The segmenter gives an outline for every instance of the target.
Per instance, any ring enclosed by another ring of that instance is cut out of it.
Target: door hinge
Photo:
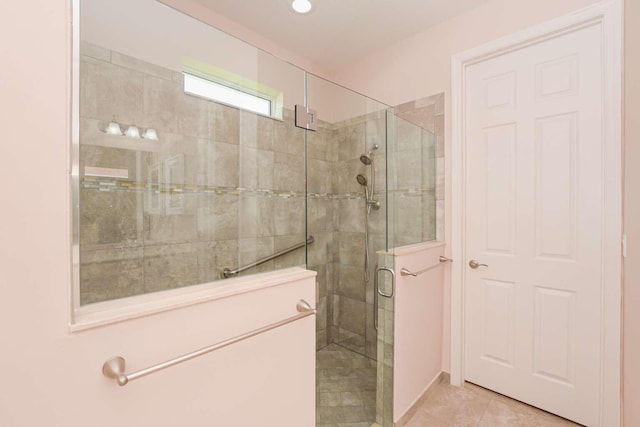
[[[307,107],[300,105],[295,105],[295,126],[304,129],[313,131],[317,131],[317,114],[316,110],[310,109]]]

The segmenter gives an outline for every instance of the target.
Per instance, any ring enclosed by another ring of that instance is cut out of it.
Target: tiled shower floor
[[[331,344],[317,352],[316,375],[316,385],[317,389],[316,400],[316,427],[369,427],[375,422],[376,412],[376,361],[335,344]]]

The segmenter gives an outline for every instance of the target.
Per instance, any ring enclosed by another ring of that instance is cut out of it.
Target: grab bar
[[[442,263],[446,263],[453,262],[453,260],[443,256],[439,256],[439,264],[437,264],[419,271],[414,273],[406,268],[403,268],[400,270],[401,276],[411,276],[415,277],[426,272],[436,268],[442,265]]]
[[[124,386],[134,380],[173,366],[238,342],[277,328],[314,314],[316,314],[316,310],[311,307],[306,301],[301,300],[297,303],[296,307],[299,314],[286,319],[218,343],[187,354],[152,366],[129,374],[125,373],[126,366],[125,359],[120,356],[113,357],[105,362],[102,369],[103,375],[111,379],[115,379],[120,386]]]
[[[284,255],[314,242],[313,236],[309,236],[306,241],[282,250],[271,255],[260,259],[254,262],[238,268],[233,270],[226,268],[222,271],[221,275],[223,279],[231,277],[236,275],[244,271],[262,264],[274,259],[280,256]]]

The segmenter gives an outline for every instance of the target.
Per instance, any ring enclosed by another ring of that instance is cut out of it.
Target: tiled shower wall
[[[374,296],[373,287],[376,251],[386,249],[386,205],[385,201],[386,185],[386,112],[382,110],[334,124],[335,134],[333,141],[338,158],[333,165],[332,176],[336,201],[334,206],[337,210],[335,221],[336,231],[334,241],[334,285],[330,300],[331,322],[329,332],[330,342],[335,342],[372,358],[376,357],[376,333],[374,328],[373,315]],[[356,180],[357,174],[363,174],[370,183],[375,179],[375,199],[381,202],[380,210],[371,210],[369,216],[369,246],[371,259],[368,280],[364,274],[366,207],[363,187]],[[372,151],[376,176],[372,178],[372,166],[363,165],[359,156]],[[376,144],[379,149],[371,150]]]
[[[431,222],[435,227],[435,239],[439,241],[444,240],[444,181],[445,177],[444,172],[444,145],[445,137],[444,130],[445,126],[444,109],[444,94],[441,93],[399,105],[393,108],[396,116],[433,134],[435,147],[434,163],[435,171],[435,217]]]
[[[363,354],[375,357],[375,335],[373,327],[373,295],[372,278],[366,287],[364,276],[364,245],[365,203],[363,187],[357,183],[356,176],[360,173],[371,179],[369,168],[360,162],[359,157],[375,144],[380,146],[375,155],[381,168],[377,173],[379,182],[376,192],[379,198],[384,192],[384,180],[379,177],[384,174],[385,111],[331,124],[320,121],[318,132],[308,132],[307,164],[308,172],[308,231],[317,241],[310,247],[309,268],[318,271],[319,295],[317,329],[317,347],[321,348],[332,342],[338,342]],[[370,243],[373,250],[385,248],[384,233],[385,211],[381,209],[370,214],[379,225],[372,232]]]
[[[291,111],[285,111],[283,122],[183,94],[181,74],[84,42],[81,47],[80,156],[80,185],[81,300],[83,304],[211,281],[219,278],[223,268],[235,268],[305,240],[305,220],[304,131],[293,127]],[[107,135],[101,130],[113,119],[126,126],[134,124],[142,129],[154,127],[160,140],[154,141]],[[304,248],[248,271],[252,273],[304,264]],[[117,169],[121,177],[89,176],[84,173],[86,166]],[[322,261],[323,235],[318,235],[309,255],[317,264]]]

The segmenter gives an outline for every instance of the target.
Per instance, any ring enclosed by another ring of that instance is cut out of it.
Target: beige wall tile
[[[333,208],[334,204],[333,201],[326,198],[309,198],[307,202],[307,210],[308,230],[311,235],[318,232],[325,232],[334,231],[335,227],[333,220]]]
[[[249,195],[242,195],[239,197],[238,224],[239,226],[237,231],[239,238],[252,237],[264,237],[273,236],[275,231],[274,210],[274,200],[268,197]]]
[[[267,150],[274,150],[274,119],[269,118],[246,111],[239,111],[240,119],[239,123],[240,143],[243,147],[250,147],[259,148]]]
[[[275,234],[281,236],[281,235],[304,234],[305,230],[305,203],[303,198],[299,198],[279,198],[275,199],[275,205],[274,209],[275,215]]]
[[[274,155],[274,189],[284,191],[303,192],[305,187],[305,180],[304,157],[284,153],[276,152]]]
[[[240,147],[239,154],[239,187],[247,189],[263,189],[261,190],[273,189],[274,165],[274,152],[270,151],[247,147]]]
[[[239,184],[239,145],[216,142],[204,139],[198,139],[198,182],[200,185],[236,188]]]
[[[332,189],[331,174],[332,167],[330,162],[321,160],[307,159],[307,191],[311,193],[324,194],[331,193]]]
[[[81,255],[80,284],[81,305],[112,299],[136,295],[144,293],[143,272],[143,263],[142,252],[138,249],[130,249],[131,256],[125,256],[121,259],[107,259],[85,263],[83,261],[86,257]]]
[[[361,122],[361,124],[340,128],[337,133],[338,151],[338,160],[347,160],[358,159],[361,155],[367,151],[365,140],[365,124]]]
[[[160,133],[164,132],[177,133],[177,117],[176,110],[179,99],[185,96],[181,87],[172,81],[144,74],[144,117],[142,122],[131,122],[139,126],[155,128]]]
[[[308,258],[307,262],[311,265],[318,265],[322,264],[325,265],[333,260],[333,252],[332,252],[334,243],[333,238],[333,232],[313,233],[314,243],[310,244],[307,249],[308,254]]]
[[[208,121],[209,131],[209,138],[217,142],[232,144],[239,144],[240,126],[240,119],[239,110],[235,108],[215,103],[209,103],[208,113],[209,117]]]
[[[339,264],[337,267],[337,288],[335,292],[342,297],[347,297],[365,303],[365,287],[363,270],[361,266],[357,267]],[[355,332],[357,332],[354,329],[346,328]],[[364,316],[363,318],[363,324],[364,322]]]
[[[209,110],[211,102],[199,98],[194,96],[183,94],[176,96],[176,105],[175,109],[176,119],[176,133],[203,138],[209,137]]]
[[[198,237],[202,240],[224,240],[237,239],[238,233],[238,225],[239,195],[198,194],[197,203],[197,225]]]
[[[338,230],[342,232],[346,231],[349,232],[357,232],[364,233],[365,215],[365,210],[363,204],[363,200],[357,199],[343,199],[339,201],[339,213],[338,211],[339,219]]]
[[[364,237],[364,233],[354,232],[341,232],[336,234],[336,241],[338,253],[337,261],[341,264],[362,268],[364,264],[364,259],[365,249],[364,245],[365,241]]]
[[[197,249],[194,244],[188,243],[187,244],[171,245],[151,246],[145,247],[144,268],[144,289],[146,293],[153,292],[190,285],[197,283],[198,276],[197,259]]]
[[[127,244],[138,240],[138,220],[141,216],[141,207],[138,202],[138,196],[134,193],[103,191],[83,188],[80,192],[80,245]]]

